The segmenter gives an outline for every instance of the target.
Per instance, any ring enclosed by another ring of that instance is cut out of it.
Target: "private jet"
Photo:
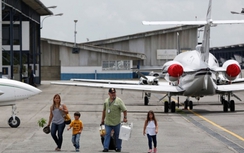
[[[205,96],[211,96],[217,94],[221,95],[221,102],[223,105],[223,111],[227,112],[229,108],[231,112],[235,111],[235,104],[234,100],[230,100],[232,96],[240,100],[234,93],[235,92],[244,91],[244,84],[231,84],[231,82],[238,78],[241,72],[241,68],[239,64],[236,60],[231,59],[224,62],[222,66],[219,66],[218,60],[209,52],[210,42],[210,27],[219,25],[220,24],[243,24],[244,20],[217,20],[215,21],[211,19],[212,0],[209,0],[209,2],[206,19],[205,21],[143,21],[142,23],[146,25],[195,25],[204,26],[204,31],[202,44],[196,46],[196,50],[185,52],[179,54],[171,61],[166,62],[162,67],[162,74],[167,82],[161,85],[139,85],[141,84],[134,85],[101,83],[101,84],[96,83],[70,82],[66,83],[62,82],[53,82],[50,84],[67,85],[80,86],[102,88],[114,88],[123,90],[140,91],[146,93],[155,93],[166,94],[167,101],[164,102],[164,112],[169,112],[170,109],[172,113],[175,112],[175,101],[170,100],[172,96],[182,96],[186,97],[184,104],[185,109],[193,109],[193,102],[188,98],[192,97],[198,100]],[[216,80],[220,80],[221,79],[228,79],[228,84],[219,85]],[[146,104],[148,99],[145,95],[144,102]]]
[[[16,106],[16,102],[18,102],[18,100],[22,100],[38,94],[42,91],[28,84],[22,82],[9,79],[2,79],[1,77],[0,82],[0,107],[5,106],[12,106],[12,115],[9,119],[8,122],[9,126],[13,128],[17,128],[20,124],[20,120],[16,115],[16,111],[17,107]]]

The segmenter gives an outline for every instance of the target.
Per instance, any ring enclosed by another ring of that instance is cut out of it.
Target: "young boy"
[[[80,114],[79,112],[75,112],[74,114],[74,118],[76,118],[72,121],[67,129],[68,130],[72,128],[73,126],[72,138],[72,142],[76,150],[76,152],[79,152],[80,144],[79,146],[80,135],[83,129],[83,124],[81,120],[78,118],[80,118]]]

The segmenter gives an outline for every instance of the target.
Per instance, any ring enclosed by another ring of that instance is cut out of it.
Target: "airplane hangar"
[[[175,55],[183,51],[194,50],[198,42],[199,30],[200,26],[182,26],[138,33],[119,37],[82,43],[67,42],[60,40],[54,40],[46,38],[41,38],[40,32],[41,28],[40,16],[51,16],[54,14],[39,0],[22,0],[17,3],[13,0],[2,1],[2,53],[0,57],[2,60],[2,72],[0,72],[0,77],[5,76],[11,79],[22,81],[28,77],[29,68],[34,70],[36,84],[40,84],[42,80],[51,80],[55,79],[68,80],[72,78],[101,79],[130,79],[137,76],[131,68],[145,69],[150,68],[160,68],[166,62],[173,59]],[[244,44],[240,44],[231,46],[215,47],[209,49],[217,58],[220,64],[229,59],[236,59],[243,68]]]
[[[226,61],[230,59],[233,59],[237,61],[240,65],[243,70],[244,68],[244,44],[237,44],[235,45],[226,46],[218,47],[212,47],[210,50],[210,51],[217,59],[220,65],[221,67],[222,65],[225,61]]]
[[[1,0],[1,7],[2,8],[1,15],[1,22],[2,26],[1,31],[2,35],[1,40],[1,46],[2,52],[0,53],[1,63],[1,67],[0,76],[6,77],[11,79],[28,82],[27,79],[31,70],[33,70],[35,75],[35,81],[38,85],[41,80],[41,61],[40,56],[41,52],[40,43],[40,36],[41,38],[40,30],[41,16],[49,16],[54,14],[39,0],[22,0],[18,1],[14,0]]]
[[[95,79],[129,79],[137,77],[131,68],[137,68],[141,69],[148,68],[160,68],[166,62],[173,59],[178,52],[181,52],[195,49],[197,43],[198,31],[199,26],[179,26],[176,27],[158,30],[139,33],[113,38],[77,44],[70,42],[66,42],[58,40],[54,40],[45,38],[41,38],[42,57],[42,79],[55,79],[68,80],[72,78]]]

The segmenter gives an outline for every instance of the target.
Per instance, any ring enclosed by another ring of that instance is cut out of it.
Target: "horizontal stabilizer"
[[[204,25],[208,23],[205,21],[143,21],[141,22],[145,25]]]
[[[244,22],[244,20],[210,20],[208,24],[207,21],[143,21],[141,22],[145,25],[202,25],[211,24],[209,25],[213,26],[221,24],[243,24]]]
[[[215,24],[219,24],[217,25],[222,24],[243,24],[244,22],[244,20],[216,20],[211,23]]]

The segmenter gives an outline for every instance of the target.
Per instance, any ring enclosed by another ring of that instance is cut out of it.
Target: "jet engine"
[[[225,62],[224,63],[222,67],[226,69],[226,72],[224,74],[227,79],[231,81],[236,79],[239,74],[240,74],[241,70],[241,68],[238,62],[234,60],[228,60]]]
[[[173,81],[177,81],[179,77],[183,74],[183,65],[182,67],[181,63],[174,61],[168,61],[170,62],[166,62],[163,67],[162,69],[162,73],[166,75],[165,76],[164,78],[168,81],[170,82]]]

